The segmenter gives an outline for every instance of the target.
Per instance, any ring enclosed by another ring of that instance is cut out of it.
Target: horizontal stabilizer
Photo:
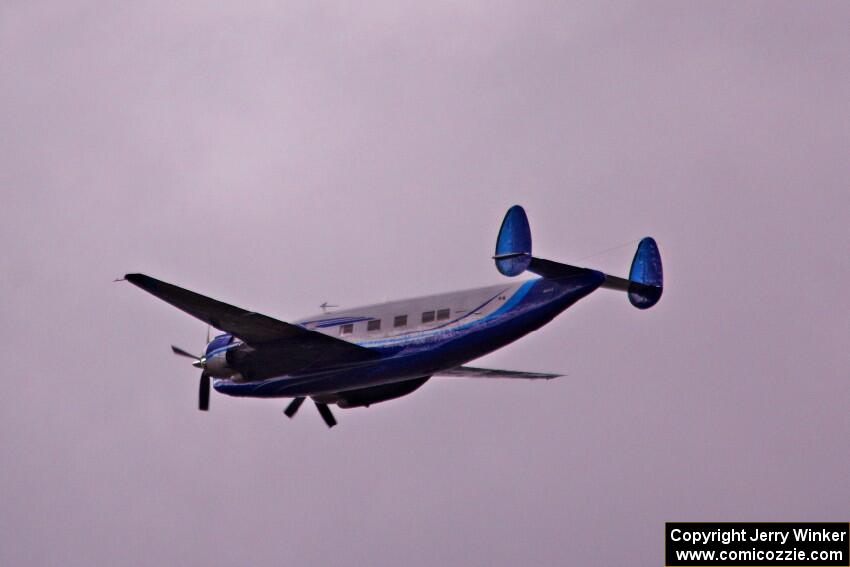
[[[544,259],[532,257],[527,270],[546,278],[553,279],[570,278],[592,272],[602,274],[604,279],[600,287],[628,293],[630,302],[637,308],[646,309],[656,304],[660,298],[663,290],[663,283],[660,277],[661,263],[660,256],[653,260],[650,268],[635,269],[635,264],[643,265],[644,261],[639,248],[630,274],[632,278],[628,279],[618,277],[588,269]],[[654,251],[657,255],[657,246]],[[640,256],[642,261],[637,262]],[[641,270],[647,270],[643,274]],[[655,274],[660,274],[656,278]]]
[[[454,377],[487,378],[522,379],[543,379],[547,380],[563,376],[560,374],[528,372],[482,368],[466,366],[460,366],[452,369],[439,371],[436,375]]]
[[[583,275],[594,270],[588,269],[544,259],[532,257],[528,270],[543,277],[553,279],[566,278]]]

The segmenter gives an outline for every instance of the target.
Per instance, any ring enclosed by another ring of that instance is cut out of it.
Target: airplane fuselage
[[[323,314],[295,322],[304,328],[358,344],[375,352],[377,356],[371,360],[305,369],[294,373],[275,375],[273,360],[265,367],[251,366],[252,373],[241,374],[238,365],[230,369],[232,377],[216,377],[212,386],[219,392],[235,396],[258,397],[332,396],[336,392],[373,387],[425,378],[441,371],[459,366],[498,349],[543,326],[563,311],[598,288],[605,280],[604,273],[590,270],[581,275],[562,278],[541,278],[380,304]],[[227,351],[252,348],[222,334],[209,344],[206,356],[211,361],[223,361]]]

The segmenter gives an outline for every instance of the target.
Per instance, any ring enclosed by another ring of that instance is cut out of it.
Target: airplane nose
[[[192,365],[197,368],[204,368],[205,366],[206,359],[202,357],[202,358],[192,362]]]

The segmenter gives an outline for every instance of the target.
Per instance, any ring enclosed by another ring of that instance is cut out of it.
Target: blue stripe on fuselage
[[[340,317],[329,319],[323,319],[307,321],[303,321],[299,324],[305,327],[311,324],[315,324],[316,328],[322,328],[365,321],[373,320],[375,317],[362,316],[357,317]]]
[[[416,331],[395,337],[390,337],[368,341],[356,342],[361,346],[372,348],[388,346],[401,346],[409,342],[418,342],[427,337],[437,336],[443,333],[453,333],[486,322],[491,319],[502,315],[517,306],[540,278],[525,281],[510,298],[501,306],[491,313],[479,319],[453,327],[448,327],[444,325],[434,329]],[[480,309],[483,305],[455,320],[455,322],[459,321]]]

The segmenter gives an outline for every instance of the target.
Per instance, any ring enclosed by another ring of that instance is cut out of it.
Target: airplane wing
[[[543,379],[547,380],[563,376],[558,374],[529,372],[505,370],[480,368],[467,366],[461,366],[435,373],[435,375],[455,377],[488,378],[527,379]]]
[[[269,343],[294,338],[301,339],[297,342],[308,350],[312,347],[330,349],[339,354],[348,353],[361,355],[373,353],[369,349],[349,342],[316,332],[257,313],[245,310],[216,300],[142,274],[126,274],[126,280],[164,301],[218,329],[232,334],[249,344]]]

